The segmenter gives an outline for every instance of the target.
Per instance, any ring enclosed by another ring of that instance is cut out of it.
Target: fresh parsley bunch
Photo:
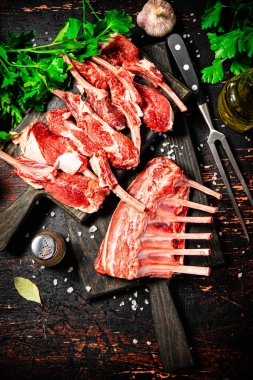
[[[129,36],[129,31],[133,26],[131,17],[124,12],[115,10],[107,11],[102,19],[95,13],[88,1],[83,1],[83,20],[70,18],[51,43],[41,46],[33,46],[33,40],[35,36],[35,31],[23,32],[17,35],[9,31],[6,42],[0,41],[0,122],[2,131],[0,131],[0,141],[6,141],[11,138],[10,129],[14,128],[21,122],[24,112],[32,108],[40,112],[44,110],[50,91],[57,88],[66,89],[70,83],[70,76],[68,75],[69,65],[65,63],[60,54],[65,54],[79,61],[84,61],[84,59],[99,54],[99,43],[108,41],[112,33],[117,33]],[[93,23],[86,21],[86,11],[85,6],[87,2],[96,18],[96,22]]]
[[[223,64],[226,62],[230,71],[235,75],[247,70],[252,67],[253,45],[253,0],[233,0],[229,1],[223,0],[211,0],[207,2],[202,19],[202,30],[210,29],[212,32],[207,33],[210,43],[211,50],[215,52],[215,58],[210,66],[202,69],[202,81],[208,83],[217,83],[224,78]]]

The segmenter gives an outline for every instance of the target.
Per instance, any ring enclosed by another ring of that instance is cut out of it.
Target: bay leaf
[[[19,294],[24,298],[30,301],[33,301],[41,304],[41,302],[39,290],[37,286],[31,281],[28,279],[21,277],[14,277],[14,285]]]

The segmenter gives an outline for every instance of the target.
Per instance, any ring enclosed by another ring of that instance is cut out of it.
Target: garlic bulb
[[[171,32],[174,26],[176,21],[176,17],[173,9],[170,3],[166,1],[162,0],[149,0],[144,6],[142,10],[137,17],[137,23],[140,27],[144,29],[147,34],[154,37],[162,37]]]

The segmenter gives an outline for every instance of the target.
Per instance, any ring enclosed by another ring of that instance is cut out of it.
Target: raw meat
[[[104,90],[108,88],[107,78],[106,73],[102,70],[94,63],[88,60],[84,63],[81,63],[74,60],[70,60],[67,56],[64,60],[75,67],[70,71],[77,81],[77,86],[81,93],[86,92],[87,96],[87,100],[91,106],[91,107],[97,114],[101,118],[106,122],[113,128],[117,130],[121,130],[125,128],[125,118],[121,111],[116,108],[112,103],[109,93],[102,97],[100,93],[98,94],[96,89],[102,89]],[[92,86],[87,86],[83,80],[80,80],[78,73],[89,82]],[[96,88],[91,88],[93,86]]]
[[[39,164],[36,162],[21,156],[17,159],[16,159],[1,151],[0,152],[0,157],[14,167],[14,173],[20,177],[26,182],[37,189],[41,189],[43,188],[57,200],[68,206],[73,207],[83,212],[92,213],[98,210],[100,206],[109,192],[109,190],[98,186],[97,180],[92,177],[81,174],[69,174],[56,170],[55,167],[47,164]]]
[[[157,157],[150,161],[147,166],[130,186],[128,192],[146,205],[146,212],[137,212],[123,203],[119,203],[112,217],[111,221],[95,262],[95,269],[99,273],[121,278],[132,279],[146,276],[170,278],[174,272],[207,275],[211,269],[207,267],[195,267],[183,265],[184,255],[206,255],[210,253],[209,249],[185,249],[185,239],[211,239],[211,233],[185,233],[186,222],[199,223],[208,223],[212,222],[212,217],[186,217],[187,211],[189,207],[207,210],[214,213],[217,208],[196,204],[188,200],[190,187],[196,188],[219,198],[219,194],[193,181],[188,180],[177,165],[165,157]]]
[[[63,100],[76,120],[78,125],[85,133],[93,143],[97,145],[106,152],[110,161],[115,168],[128,169],[133,168],[137,166],[139,162],[139,154],[136,148],[130,140],[123,134],[114,130],[93,112],[88,103],[82,100],[80,95],[77,95],[70,92],[66,92],[55,89],[54,93]]]
[[[99,185],[103,187],[107,186],[118,196],[124,201],[138,210],[144,210],[145,206],[143,205],[132,197],[120,187],[116,178],[112,172],[109,164],[106,152],[101,147],[101,146],[91,141],[83,129],[76,125],[70,120],[71,114],[65,109],[58,109],[53,111],[49,111],[47,114],[48,125],[50,130],[56,135],[69,138],[75,145],[79,152],[88,157],[90,157],[90,164],[93,170],[99,179]],[[74,113],[75,111],[75,105],[74,107]]]
[[[14,144],[18,144],[24,156],[39,163],[43,163],[55,166],[58,169],[70,174],[74,174],[79,171],[80,172],[88,170],[87,167],[87,158],[80,155],[74,144],[68,139],[64,137],[54,135],[44,123],[37,120],[28,126],[16,137],[12,140]]]
[[[166,132],[172,129],[174,118],[173,111],[169,102],[160,92],[153,88],[145,86],[135,83],[136,88],[141,96],[143,101],[142,105],[143,117],[143,121],[146,126],[155,131],[162,132]]]
[[[101,54],[103,58],[97,57],[93,57],[94,62],[98,63],[106,68],[111,71],[115,73],[115,69],[113,65],[122,65],[126,69],[131,72],[139,75],[145,78],[151,85],[155,87],[159,87],[172,99],[182,112],[186,111],[188,109],[186,107],[173,91],[171,89],[163,80],[161,72],[155,68],[155,67],[151,62],[144,58],[140,61],[138,48],[128,39],[126,37],[119,35],[113,35],[110,42],[102,45],[101,50]],[[117,78],[120,80],[120,77]]]
[[[121,124],[121,118],[120,120],[114,111],[108,113],[110,110],[110,104],[117,109],[120,114],[124,116],[124,123],[126,121],[131,133],[132,140],[136,148],[140,151],[141,140],[140,135],[140,129],[142,112],[138,104],[142,102],[141,98],[133,83],[133,75],[122,68],[119,68],[119,74],[115,67],[113,73],[93,63],[93,70],[84,69],[86,63],[78,63],[75,67],[79,72],[72,70],[71,71],[77,82],[77,87],[82,94],[85,91],[88,95],[87,99],[96,113],[112,127],[118,130],[122,129],[126,126]],[[111,96],[107,95],[99,100],[97,99],[96,90],[92,92],[89,87],[85,86],[85,80],[83,83],[80,73],[89,83],[94,83],[94,76],[97,84],[103,84],[106,77],[108,87],[109,84]],[[71,62],[68,57],[64,57],[66,62]],[[117,76],[120,76],[121,81],[117,80]],[[97,73],[93,73],[95,69]]]

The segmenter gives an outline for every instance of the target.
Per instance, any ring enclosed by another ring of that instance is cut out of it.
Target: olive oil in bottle
[[[247,71],[232,78],[226,83],[221,92],[218,98],[218,110],[221,117],[224,123],[234,130],[241,133],[245,132],[252,128],[253,128],[253,67]]]

